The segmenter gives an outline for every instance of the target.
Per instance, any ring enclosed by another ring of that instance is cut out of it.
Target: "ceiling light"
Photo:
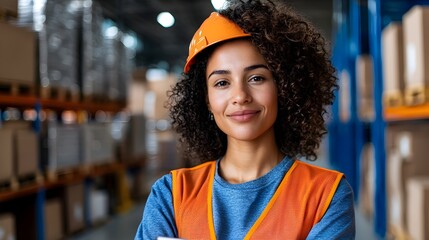
[[[220,10],[220,9],[224,8],[224,7],[226,0],[211,0],[211,2],[213,6],[216,10]]]
[[[123,44],[128,48],[132,49],[136,49],[137,45],[137,38],[133,35],[128,33],[124,35],[123,40]]]
[[[172,27],[170,26],[174,25],[175,20],[172,14],[168,12],[161,12],[157,17],[157,22],[165,28]]]
[[[109,39],[113,39],[117,36],[119,31],[117,27],[115,26],[111,26],[107,28],[105,32],[105,36]]]

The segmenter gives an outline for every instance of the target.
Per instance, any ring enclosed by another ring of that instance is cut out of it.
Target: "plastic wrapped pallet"
[[[101,6],[96,2],[92,0],[80,0],[83,2],[82,17],[82,94],[84,99],[91,100],[98,100],[102,99],[103,91],[104,66],[103,62],[105,58],[104,56],[103,47],[104,38],[102,32],[103,17]]]
[[[119,101],[119,73],[120,69],[119,58],[119,50],[121,42],[115,37],[105,39],[104,50],[106,54],[105,59],[105,68],[106,70],[104,86],[106,96],[108,100],[115,101]]]
[[[78,40],[79,34],[78,29],[80,21],[81,11],[81,4],[75,0],[57,0],[55,1],[47,1],[44,9],[45,21],[39,35],[40,43],[40,72],[42,96],[46,96],[51,97],[49,92],[52,88],[61,91],[66,91],[73,96],[79,95],[78,78]]]
[[[128,90],[132,77],[132,69],[134,68],[133,63],[131,56],[132,50],[127,48],[123,43],[121,43],[119,49],[119,57],[120,55],[119,64],[120,65],[119,72],[118,94],[118,100],[121,102],[126,102],[126,101],[128,97]]]
[[[93,164],[97,164],[111,162],[115,159],[114,152],[114,142],[110,131],[111,127],[109,123],[87,123],[82,126],[82,133],[83,139],[82,143],[83,159],[84,164],[90,165]]]
[[[131,80],[131,74],[133,67],[131,59],[131,52],[126,47],[121,40],[124,34],[124,33],[118,30],[118,33],[110,35],[105,37],[104,42],[105,62],[105,91],[109,100],[114,101],[119,101],[123,102],[127,100],[129,83]],[[109,32],[109,29],[116,27],[114,26],[110,26],[105,22],[103,31]]]
[[[54,173],[58,171],[73,169],[81,165],[81,152],[80,146],[81,130],[80,126],[73,124],[58,124],[54,122],[50,122],[46,124],[43,134],[43,148],[42,150],[43,154],[43,158],[46,170],[50,173],[56,174]]]
[[[89,220],[91,224],[97,224],[100,222],[106,221],[108,219],[109,207],[109,199],[107,191],[101,190],[92,190],[91,192],[90,190],[90,195],[88,196],[89,200]]]

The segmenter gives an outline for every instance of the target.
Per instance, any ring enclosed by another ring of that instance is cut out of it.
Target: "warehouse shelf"
[[[83,110],[91,112],[102,111],[114,112],[118,112],[122,110],[126,107],[126,103],[108,102],[104,103],[82,102],[73,102],[53,100],[45,99],[41,99],[41,104],[44,109],[67,110]]]
[[[416,5],[429,5],[429,0],[373,0],[359,1],[337,0],[334,3],[334,21],[335,43],[333,49],[333,62],[339,73],[339,79],[340,91],[332,109],[333,115],[333,120],[330,124],[331,162],[346,174],[347,178],[352,180],[351,184],[355,193],[355,199],[359,201],[361,161],[360,157],[365,144],[372,144],[374,150],[370,160],[374,162],[374,196],[372,200],[374,207],[372,218],[375,233],[381,238],[385,238],[387,231],[386,144],[386,133],[390,124],[399,121],[405,122],[425,119],[429,119],[429,104],[409,107],[384,107],[382,98],[384,85],[382,68],[383,64],[381,39],[383,29],[392,22],[401,22],[403,14]],[[359,110],[361,97],[358,93],[358,81],[356,77],[357,69],[356,64],[358,58],[364,55],[372,58],[372,108],[375,116],[368,121],[360,118],[354,113]]]
[[[141,160],[137,161],[123,163],[117,162],[96,166],[83,167],[81,171],[53,180],[45,179],[44,181],[31,183],[21,186],[16,190],[8,190],[0,191],[0,202],[3,202],[27,196],[33,194],[35,194],[42,190],[47,190],[59,187],[81,182],[86,179],[90,179],[115,173],[121,170],[125,170],[129,168],[140,167],[144,165],[145,159],[141,157]]]
[[[386,121],[397,121],[416,120],[429,119],[429,103],[426,104],[413,106],[409,106],[391,107],[385,109],[384,113],[384,117]]]
[[[0,95],[0,107],[24,107],[33,108],[36,104],[38,100],[38,98],[34,96],[24,96],[4,95]]]
[[[95,112],[100,110],[103,111],[113,112],[117,112],[121,111],[126,108],[126,104],[119,102],[99,102],[101,103],[93,102],[79,102],[65,101],[46,99],[40,99],[35,96],[22,96],[4,95],[0,95],[0,107],[6,107],[29,108],[33,108],[36,104],[40,103],[42,108],[46,109],[63,110],[83,110],[91,112]]]

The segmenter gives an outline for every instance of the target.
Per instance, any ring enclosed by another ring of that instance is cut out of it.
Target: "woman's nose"
[[[249,90],[245,84],[238,84],[233,88],[232,95],[233,103],[236,104],[245,104],[251,102],[251,95],[249,91]]]

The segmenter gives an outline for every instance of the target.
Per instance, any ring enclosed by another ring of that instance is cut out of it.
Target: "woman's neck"
[[[228,145],[226,153],[224,157],[220,162],[219,174],[228,182],[234,184],[246,182],[254,180],[266,174],[278,164],[282,160],[284,156],[277,147],[274,137],[268,137],[270,138],[259,139],[252,141],[242,141],[235,139],[228,139]]]

